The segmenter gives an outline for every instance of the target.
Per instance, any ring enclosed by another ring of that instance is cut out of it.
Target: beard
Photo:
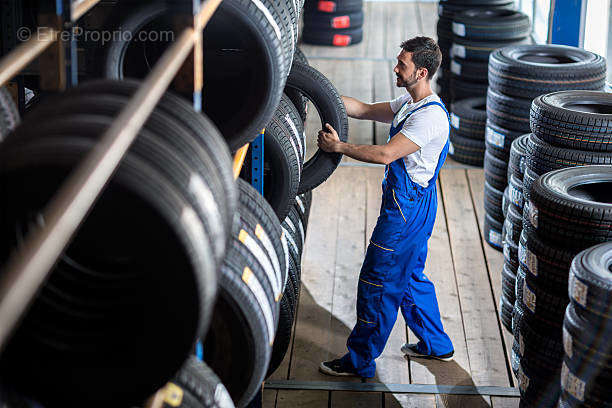
[[[407,79],[406,80],[396,75],[396,86],[399,87],[410,89],[414,87],[418,81],[416,77],[416,73],[415,73]]]

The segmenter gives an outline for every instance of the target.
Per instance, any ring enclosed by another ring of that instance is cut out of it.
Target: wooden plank
[[[477,224],[475,211],[473,207],[466,174],[464,170],[447,170],[443,169],[441,173],[441,184],[445,207],[449,234],[463,319],[465,323],[464,327],[472,378],[475,385],[482,386],[488,385],[509,386],[509,381],[500,333],[496,324],[492,327],[491,322],[496,322],[495,302],[492,297],[491,290]]]
[[[274,390],[270,390],[264,389],[263,394],[263,400],[262,407],[265,408],[276,408],[276,400],[278,393],[278,391]]]
[[[500,329],[503,333],[502,339],[504,343],[508,365],[510,365],[513,341],[513,335],[506,330],[502,325],[499,316],[499,300],[501,297],[501,275],[504,263],[503,254],[489,246],[486,242],[484,236],[484,219],[485,215],[484,208],[484,173],[482,169],[471,169],[467,171],[471,194],[476,212],[480,233],[484,248],[484,252],[488,269],[489,280],[493,288],[496,312]],[[511,370],[510,371],[510,377],[511,384],[518,384]]]
[[[493,408],[519,408],[520,398],[495,397],[492,397],[492,404]]]
[[[391,81],[393,65],[387,61],[377,61],[373,63],[373,102],[391,101],[392,97],[393,88],[396,85]],[[375,122],[374,129],[374,139],[375,143],[381,145],[386,143],[388,138],[390,124]]]
[[[277,407],[298,408],[328,408],[329,404],[329,396],[330,392],[326,391],[290,391],[286,390],[281,392],[280,391],[277,401]]]
[[[382,393],[348,392],[332,392],[331,399],[331,408],[382,408],[382,402],[384,397]]]
[[[431,395],[407,394],[385,394],[385,408],[436,408],[436,403],[435,396]],[[444,406],[439,407],[443,408]]]
[[[489,396],[469,396],[447,395],[436,395],[436,403],[438,407],[459,408],[487,408],[491,407],[491,401]]]

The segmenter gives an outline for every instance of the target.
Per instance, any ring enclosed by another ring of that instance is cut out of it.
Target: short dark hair
[[[412,53],[412,60],[417,69],[424,68],[428,69],[428,79],[430,79],[434,76],[441,64],[442,58],[442,53],[436,41],[431,38],[422,36],[417,36],[402,43],[401,47],[403,51]]]

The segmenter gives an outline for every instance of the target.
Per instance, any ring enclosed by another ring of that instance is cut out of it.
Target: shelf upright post
[[[577,47],[582,47],[584,42],[584,27],[586,14],[587,0],[552,0],[549,21],[549,43],[554,44],[567,45]]]
[[[263,197],[264,189],[263,169],[264,167],[264,146],[263,141],[265,130],[264,128],[258,136],[251,144],[251,184]]]

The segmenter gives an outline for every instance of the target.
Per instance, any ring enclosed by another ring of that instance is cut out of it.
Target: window
[[[611,62],[612,54],[612,46],[611,42],[612,30],[612,17],[610,11],[611,4],[610,0],[589,0],[587,3],[584,28],[584,49],[594,52],[607,58],[608,68],[608,82],[611,82],[612,76],[612,66]]]

